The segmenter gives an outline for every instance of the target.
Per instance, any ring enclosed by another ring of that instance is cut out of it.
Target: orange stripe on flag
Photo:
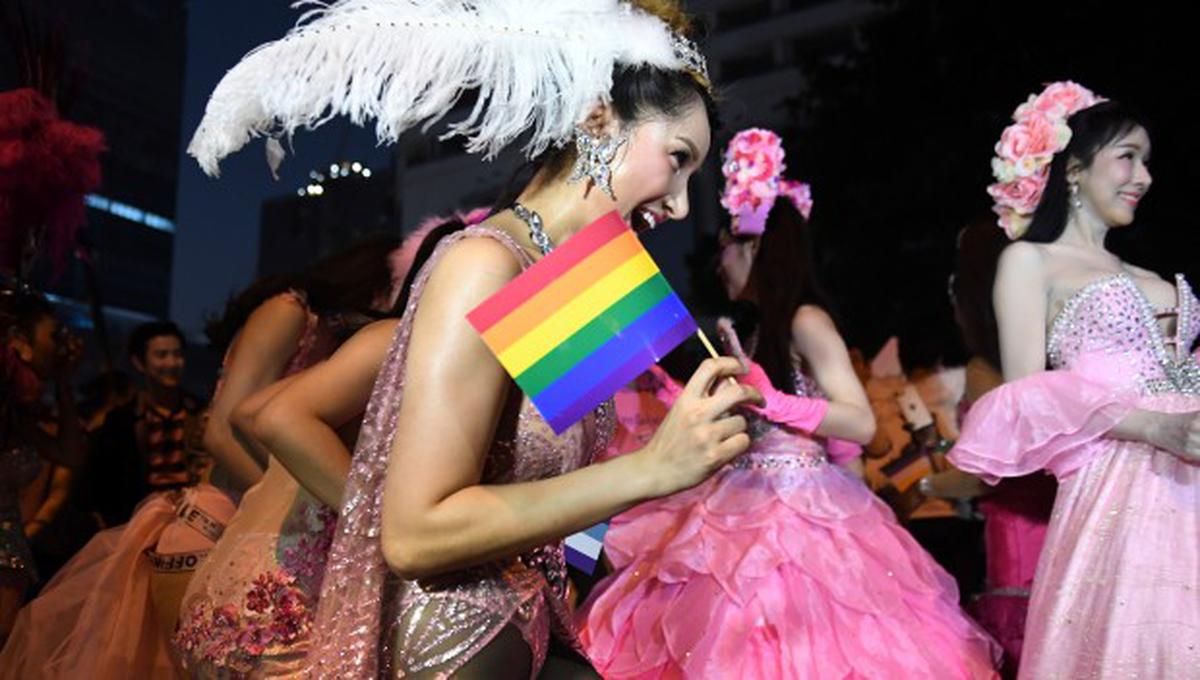
[[[644,251],[634,232],[626,231],[580,262],[511,312],[482,334],[485,341],[496,354],[500,354],[536,327],[549,316],[623,264]]]

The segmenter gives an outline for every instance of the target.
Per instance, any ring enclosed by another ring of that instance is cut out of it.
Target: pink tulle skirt
[[[231,501],[215,487],[205,485],[185,491],[182,500],[158,493],[141,502],[129,523],[100,532],[54,576],[38,597],[20,611],[11,637],[0,655],[0,680],[79,678],[110,680],[143,680],[181,677],[169,652],[168,638],[154,613],[152,583],[154,572],[147,550],[163,556],[191,554],[211,548],[213,542],[180,522],[176,510],[184,500],[201,508],[211,517],[226,523],[235,509]]]
[[[992,678],[999,648],[959,607],[956,582],[929,557],[897,522],[891,510],[848,472],[824,461],[821,450],[797,450],[797,438],[772,432],[734,467],[728,467],[692,490],[634,508],[615,519],[604,544],[616,571],[598,586],[577,616],[581,639],[593,663],[605,678],[865,678]]]

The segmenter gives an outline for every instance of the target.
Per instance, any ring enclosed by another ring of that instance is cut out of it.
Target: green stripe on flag
[[[661,273],[657,273],[606,309],[516,378],[517,383],[532,399],[581,361],[639,318],[673,292]]]

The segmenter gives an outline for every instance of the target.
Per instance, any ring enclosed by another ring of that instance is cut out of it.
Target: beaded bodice
[[[1177,306],[1167,310],[1156,310],[1129,275],[1120,273],[1103,277],[1085,286],[1070,297],[1050,325],[1047,340],[1047,358],[1051,369],[1071,368],[1083,357],[1100,353],[1128,361],[1142,391],[1148,393],[1172,392],[1200,394],[1200,367],[1188,351],[1200,332],[1200,304],[1183,275],[1176,275]],[[1159,318],[1177,316],[1173,334],[1162,333]]]
[[[762,418],[751,417],[747,426],[753,442],[749,451],[733,461],[730,467],[743,470],[767,470],[821,467],[829,463],[823,440],[806,436]],[[792,372],[796,396],[823,399],[828,397],[814,379],[798,369]]]

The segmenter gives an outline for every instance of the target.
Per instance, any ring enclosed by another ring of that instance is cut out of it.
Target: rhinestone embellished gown
[[[173,644],[190,677],[297,677],[308,649],[309,635],[337,513],[304,490],[276,458],[271,459],[261,480],[246,492],[234,516],[206,559],[196,571],[184,594]],[[305,328],[281,376],[289,376],[328,357],[336,347],[335,333],[308,305],[302,292],[290,291],[280,295],[292,297],[306,312]]]
[[[544,662],[552,629],[566,644],[577,647],[565,603],[566,571],[562,543],[557,541],[517,556],[443,575],[428,582],[404,581],[389,572],[381,552],[380,535],[384,475],[404,390],[405,364],[413,317],[429,275],[447,248],[465,238],[492,238],[507,247],[525,268],[532,263],[527,253],[504,232],[478,225],[444,238],[415,280],[410,299],[378,377],[364,417],[325,574],[309,660],[311,677],[366,680],[378,677],[446,677],[460,669],[510,624],[519,632],[532,653],[532,676],[536,676]],[[491,485],[552,478],[588,464],[607,445],[613,430],[612,404],[606,404],[557,437],[529,401],[513,385],[486,458],[482,481]]]
[[[1200,367],[1187,351],[1200,333],[1200,304],[1181,275],[1176,277],[1178,304],[1168,315],[1177,315],[1174,333],[1164,337],[1155,310],[1127,274],[1101,277],[1073,295],[1052,322],[1047,338],[1049,370],[998,387],[973,406],[951,458],[957,466],[992,481],[1045,469],[1058,477],[1059,487],[1033,585],[1020,670],[1020,678],[1196,678],[1200,672],[1200,466],[1146,444],[1111,439],[1106,434],[1134,408],[1165,412],[1200,411]]]
[[[781,679],[992,678],[999,648],[959,607],[956,582],[900,526],[891,510],[849,471],[831,461],[824,440],[758,420],[750,425],[754,442],[748,452],[693,489],[637,506],[613,519],[603,547],[616,571],[598,585],[576,618],[581,640],[592,662],[605,678]],[[621,417],[623,427],[648,429],[645,415],[666,410],[651,403],[632,418]],[[821,397],[818,385],[797,373],[797,394]]]

